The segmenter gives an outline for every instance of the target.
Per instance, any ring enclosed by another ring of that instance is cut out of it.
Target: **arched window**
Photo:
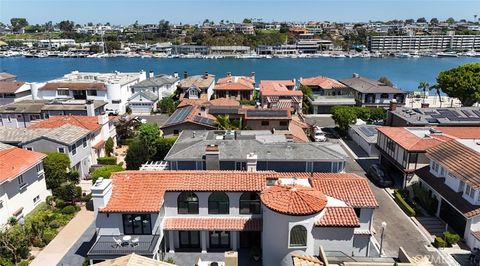
[[[258,194],[254,192],[246,192],[241,195],[240,200],[240,214],[259,214],[260,212],[260,198]]]
[[[292,247],[303,247],[307,245],[307,231],[305,227],[301,225],[296,225],[290,229],[290,240],[289,246]]]
[[[208,213],[211,214],[228,214],[229,212],[229,199],[227,195],[223,192],[214,192],[210,194],[208,201]]]
[[[177,201],[178,214],[198,214],[199,212],[199,207],[198,198],[196,194],[192,192],[183,192],[178,196]]]

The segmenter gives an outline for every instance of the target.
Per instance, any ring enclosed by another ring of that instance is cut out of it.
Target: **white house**
[[[46,156],[45,154],[26,150],[0,143],[0,226],[5,225],[12,216],[19,220],[21,219],[35,208],[39,203],[43,202],[50,193],[46,187],[45,178],[42,161]]]
[[[3,105],[18,101],[32,98],[30,90],[30,86],[28,83],[17,81],[1,81],[0,84],[0,105]]]
[[[32,87],[32,95],[34,100],[41,99],[49,100],[58,99],[73,98],[79,100],[90,100],[107,102],[105,109],[106,112],[111,113],[121,114],[125,113],[128,100],[132,95],[132,91],[131,86],[141,81],[145,80],[147,74],[143,71],[131,73],[114,72],[110,73],[85,72],[74,71],[65,75],[61,78],[49,81],[43,85],[38,87]]]
[[[264,265],[279,265],[280,261],[292,251],[301,251],[313,256],[318,255],[321,245],[327,251],[337,251],[360,257],[368,257],[373,247],[371,243],[373,211],[378,205],[366,179],[353,174],[327,173],[278,173],[271,171],[254,172],[236,171],[127,171],[114,174],[111,179],[99,180],[91,189],[96,214],[97,240],[88,253],[90,262],[104,260],[134,252],[151,258],[162,259],[167,251],[174,261],[185,252],[208,253],[212,250],[234,250],[261,249]]]

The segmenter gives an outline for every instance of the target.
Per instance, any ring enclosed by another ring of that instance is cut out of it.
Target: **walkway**
[[[72,246],[83,233],[90,225],[94,219],[94,212],[88,211],[83,207],[77,214],[59,233],[37,256],[29,265],[34,266],[57,265],[64,255]]]

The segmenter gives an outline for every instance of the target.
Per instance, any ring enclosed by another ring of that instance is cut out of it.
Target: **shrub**
[[[173,264],[175,263],[173,259],[174,258],[168,257],[163,261],[165,262]]]
[[[43,234],[43,242],[46,244],[50,243],[55,237],[57,235],[57,231],[55,229],[51,229],[49,228],[45,230]]]
[[[42,240],[44,239],[40,239],[36,238],[32,241],[32,245],[35,247],[42,248],[46,246],[45,242]]]
[[[97,163],[101,165],[116,165],[117,161],[117,158],[115,157],[101,157],[97,158]]]
[[[453,232],[446,231],[445,233],[444,231],[444,236],[446,240],[446,242],[450,245],[454,245],[460,240],[460,236],[457,234]]]
[[[89,202],[91,200],[92,196],[92,195],[90,192],[89,194],[83,195],[81,199],[82,202]]]
[[[49,226],[52,228],[58,228],[62,225],[56,220],[53,220],[55,221],[50,222]]]
[[[127,139],[122,139],[121,142],[122,145],[125,145],[130,146],[131,144],[135,139],[133,138],[125,138]]]
[[[28,266],[29,264],[29,262],[27,261],[21,261],[21,262],[16,265],[19,266]]]
[[[412,217],[416,215],[416,213],[414,209],[408,204],[399,192],[397,189],[394,194],[395,200],[400,207],[408,216]]]
[[[65,203],[64,200],[60,199],[57,199],[56,198],[55,203],[56,208],[61,209],[67,205]]]
[[[67,206],[66,206],[62,209],[62,213],[65,214],[72,214],[76,212],[76,210],[75,206],[69,205]]]
[[[97,179],[101,177],[106,178],[110,178],[111,174],[115,172],[119,172],[124,170],[122,166],[116,165],[107,165],[100,168],[97,168],[91,175],[93,184],[94,183],[95,183]]]
[[[442,237],[438,236],[436,236],[434,240],[434,246],[438,248],[442,247],[446,247],[446,243]]]
[[[46,197],[46,204],[50,205],[48,206],[53,206],[54,201],[54,197],[51,195],[50,195]]]

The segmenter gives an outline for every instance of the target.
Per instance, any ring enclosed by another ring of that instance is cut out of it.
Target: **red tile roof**
[[[206,99],[191,99],[185,98],[178,104],[177,108],[180,108],[186,106],[195,106],[203,104],[209,101],[205,100]]]
[[[323,89],[344,89],[348,88],[347,86],[334,79],[333,79],[326,77],[320,76],[316,76],[318,77],[304,78],[300,80],[300,84],[306,86],[317,86]]]
[[[96,116],[73,116],[69,115],[67,116],[52,116],[45,120],[41,120],[32,124],[29,128],[57,128],[63,125],[68,124],[84,128],[93,132],[101,128],[101,125],[98,124],[98,120]]]
[[[106,87],[104,83],[94,82],[49,82],[40,88],[40,90],[55,90],[60,89],[79,90],[95,90],[106,91]]]
[[[198,230],[221,231],[262,231],[262,219],[240,218],[204,218],[190,217],[188,218],[166,218],[164,224],[164,230]]]
[[[308,215],[320,212],[327,205],[327,198],[322,192],[313,188],[299,185],[276,185],[274,186],[263,190],[261,194],[261,199],[263,204],[270,209],[276,212],[289,215]]]
[[[0,150],[0,184],[6,181],[16,177],[37,164],[44,158],[47,156],[42,153],[30,151],[14,147],[12,148],[6,148]]]
[[[464,139],[480,139],[480,127],[437,127],[435,128],[439,130],[443,133],[442,134],[453,138]]]
[[[278,173],[271,171],[254,172],[232,171],[125,171],[112,174],[113,189],[112,195],[106,207],[99,211],[106,212],[158,212],[162,204],[165,191],[229,191],[234,192],[253,191],[260,192],[265,188],[267,177],[285,177],[310,178],[313,187],[327,195],[341,200],[354,207],[374,208],[378,206],[366,179],[354,174],[314,173],[312,177],[310,173]]]
[[[0,93],[15,93],[19,88],[25,84],[25,82],[9,81],[4,81],[0,82]]]
[[[218,80],[215,86],[214,90],[227,90],[248,91],[253,91],[255,82],[253,78],[244,76],[226,76],[228,77],[221,78]]]
[[[263,97],[264,96],[279,96],[283,95],[290,96],[303,96],[303,93],[299,90],[290,90],[286,87],[289,86],[294,86],[294,82],[291,80],[264,80],[260,81],[260,91]]]
[[[472,231],[471,233],[476,239],[480,241],[480,231]]]
[[[359,227],[360,223],[358,218],[353,208],[351,207],[327,207],[323,216],[319,220],[315,222],[315,226],[320,227]]]
[[[383,134],[408,151],[415,152],[424,152],[428,149],[436,146],[452,139],[448,136],[440,134],[437,135],[433,134],[428,137],[420,137],[410,132],[407,128],[399,127],[378,127],[377,130]]]
[[[236,100],[232,99],[224,98],[219,98],[211,100],[206,103],[207,105],[218,106],[240,106],[240,102]]]
[[[427,150],[427,157],[437,162],[445,168],[456,177],[476,189],[480,188],[480,153],[464,145],[457,141],[452,140]]]

